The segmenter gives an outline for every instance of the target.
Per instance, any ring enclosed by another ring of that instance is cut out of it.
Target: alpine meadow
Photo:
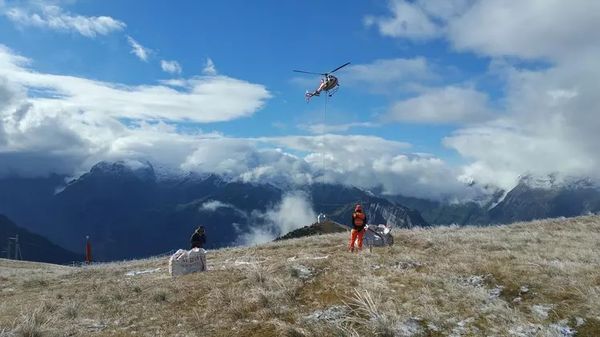
[[[0,0],[0,337],[117,336],[207,336],[582,337],[600,337],[600,94],[600,1],[581,0],[487,0],[243,1]]]

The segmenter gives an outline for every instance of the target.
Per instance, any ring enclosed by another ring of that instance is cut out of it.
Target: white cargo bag
[[[169,272],[171,276],[177,276],[206,270],[206,261],[205,250],[200,248],[194,248],[188,251],[180,249],[171,256],[169,262]]]

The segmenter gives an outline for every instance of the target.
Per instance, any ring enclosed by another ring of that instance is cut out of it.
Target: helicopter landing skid
[[[327,92],[329,97],[331,97],[339,90],[339,86],[336,86],[336,87],[332,89]]]

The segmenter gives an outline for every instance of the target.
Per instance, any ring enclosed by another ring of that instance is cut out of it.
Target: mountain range
[[[5,258],[17,258],[30,261],[45,262],[61,264],[82,260],[82,256],[66,250],[60,247],[41,236],[33,233],[25,229],[18,226],[4,215],[0,214],[0,257]],[[10,238],[18,238],[18,251],[17,249],[17,241]]]
[[[269,227],[265,218],[275,209],[289,191],[270,184],[258,184],[227,180],[215,175],[186,174],[174,175],[157,173],[152,165],[126,162],[101,162],[80,177],[67,182],[64,177],[52,176],[45,178],[0,178],[0,212],[7,214],[27,228],[48,238],[68,249],[82,251],[82,238],[90,235],[95,258],[102,260],[128,259],[163,253],[190,245],[188,239],[197,225],[204,224],[207,234],[207,249],[239,244],[240,237],[257,229],[268,228],[274,237],[287,234],[277,227]],[[415,211],[387,199],[379,197],[354,187],[316,184],[297,188],[296,192],[304,196],[315,211],[325,213],[340,223],[348,223],[352,209],[357,202],[361,202],[374,222],[391,223],[400,227],[427,226],[427,222]],[[307,223],[296,224],[301,227]]]
[[[220,176],[209,174],[163,172],[146,162],[99,162],[88,172],[75,179],[57,175],[37,178],[7,177],[0,179],[0,213],[5,214],[28,230],[41,235],[70,251],[83,252],[83,242],[86,235],[91,237],[94,257],[100,260],[112,260],[136,258],[164,253],[189,246],[189,236],[198,225],[204,225],[207,232],[207,249],[242,244],[241,237],[261,230],[273,238],[283,236],[289,231],[312,223],[315,219],[303,217],[303,223],[294,222],[292,228],[278,225],[282,218],[292,218],[300,214],[324,213],[331,220],[348,226],[355,203],[361,203],[369,217],[369,223],[376,224],[384,223],[403,228],[453,224],[464,225],[484,225],[561,216],[570,216],[600,212],[600,190],[590,180],[553,180],[544,184],[530,176],[524,176],[513,190],[506,192],[498,190],[484,202],[451,203],[401,196],[381,195],[350,186],[334,184],[315,184],[291,188],[267,183],[252,183],[228,180]],[[309,206],[295,205],[313,209],[278,209],[281,203],[291,192],[301,195]],[[278,218],[272,218],[275,211],[281,213]]]
[[[531,175],[524,175],[513,189],[507,193],[501,202],[489,210],[489,216],[493,223],[511,223],[515,221],[527,221],[535,219],[563,217],[572,217],[600,212],[600,188],[590,178],[567,177],[562,179],[553,174],[542,177],[538,177]]]
[[[497,190],[484,202],[448,203],[402,196],[388,196],[392,200],[419,211],[425,220],[434,225],[447,225],[451,224],[466,225],[506,224],[518,221],[562,217],[571,217],[596,213],[600,213],[600,187],[592,179],[579,177],[561,177],[556,174],[541,176],[527,174],[520,177],[516,186],[509,191]]]

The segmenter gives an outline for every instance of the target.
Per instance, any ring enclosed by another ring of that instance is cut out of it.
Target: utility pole
[[[20,235],[16,234],[15,239],[15,259],[18,260],[23,260],[21,250],[19,242],[19,236]]]
[[[7,258],[11,260],[11,251],[13,247],[13,241],[14,243],[14,256],[13,256],[15,260],[22,260],[22,254],[19,241],[19,235],[17,234],[16,233],[15,237],[9,237],[8,247],[7,252]]]

